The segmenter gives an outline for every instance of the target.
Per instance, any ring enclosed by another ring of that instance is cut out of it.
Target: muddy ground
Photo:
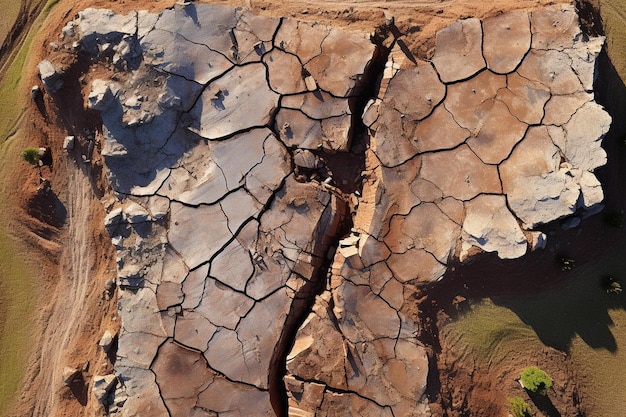
[[[60,151],[64,136],[98,126],[98,115],[83,111],[83,103],[75,100],[81,87],[81,68],[74,68],[75,83],[54,100],[47,97],[40,107],[27,99],[19,137],[13,138],[25,145],[48,145],[54,149],[54,169],[44,171],[52,186],[52,194],[38,194],[39,174],[25,163],[16,165],[16,174],[7,180],[8,196],[12,217],[1,217],[5,227],[24,232],[26,249],[41,260],[37,309],[39,313],[23,388],[10,416],[63,416],[100,415],[102,411],[85,386],[63,387],[60,376],[65,366],[85,366],[87,377],[110,370],[111,362],[96,346],[104,329],[117,326],[114,293],[109,298],[105,290],[106,281],[114,278],[115,256],[103,226],[104,211],[100,199],[106,192],[98,161],[91,167],[82,163],[79,150],[67,156]],[[520,389],[513,380],[521,362],[530,361],[546,369],[556,379],[564,381],[551,397],[556,409],[565,411],[564,416],[591,415],[583,393],[579,392],[576,371],[563,351],[547,346],[530,346],[510,361],[491,362],[478,359],[464,348],[464,343],[445,331],[445,324],[474,300],[490,296],[533,293],[567,278],[556,263],[553,251],[535,252],[518,261],[504,262],[487,255],[451,271],[441,284],[427,290],[416,301],[416,312],[424,322],[423,341],[431,347],[432,357],[429,391],[435,416],[507,416],[506,396]],[[462,17],[488,17],[512,9],[536,7],[554,2],[547,0],[495,0],[487,2],[471,0],[308,1],[300,0],[215,0],[216,3],[247,7],[260,14],[284,16],[341,26],[347,30],[371,33],[384,22],[385,12],[393,16],[407,48],[416,60],[427,60],[432,53],[436,31]],[[121,12],[139,9],[158,10],[173,4],[173,0],[77,0],[60,0],[53,8],[31,48],[28,64],[24,69],[21,92],[26,95],[31,85],[38,83],[35,64],[48,55],[50,43],[56,39],[62,26],[78,11],[88,7],[105,7]],[[609,164],[599,172],[606,191],[607,206],[612,210],[623,210],[626,204],[617,179],[625,174],[618,158],[610,157],[621,152],[619,145],[626,128],[617,117],[614,126],[604,142],[609,152]],[[599,216],[583,223],[582,232],[561,232],[557,224],[553,229],[552,240],[571,242],[581,263],[619,238],[606,235]],[[608,59],[603,55],[598,99],[613,115],[624,108],[624,86]],[[583,19],[590,31],[602,32],[601,21],[586,7]],[[22,34],[32,23],[32,16],[16,26]],[[19,36],[18,41],[6,50],[0,50],[0,63],[19,42]],[[541,415],[554,416],[547,407]],[[523,271],[536,271],[531,277]]]

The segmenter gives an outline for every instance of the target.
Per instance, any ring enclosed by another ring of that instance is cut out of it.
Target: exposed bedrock
[[[287,363],[286,385],[290,395],[290,416],[330,415],[327,404],[341,405],[360,415],[429,416],[425,393],[428,371],[426,348],[419,342],[420,323],[415,323],[415,288],[442,278],[451,259],[464,259],[480,251],[496,252],[500,258],[517,258],[545,243],[545,236],[535,227],[582,210],[595,209],[603,198],[601,186],[592,171],[606,162],[606,155],[600,144],[612,119],[593,99],[594,64],[604,38],[587,38],[581,33],[573,6],[557,6],[532,12],[518,11],[483,20],[469,18],[438,32],[433,62],[411,66],[399,48],[391,50],[378,96],[369,102],[363,118],[371,133],[363,192],[355,218],[353,236],[340,242],[328,290],[318,298],[313,310],[299,331]],[[353,402],[356,395],[361,401],[358,406]]]
[[[394,43],[386,52],[363,36],[289,19],[274,19],[223,6],[187,4],[155,14],[139,12],[119,16],[107,10],[86,9],[64,28],[65,47],[97,65],[115,71],[113,79],[89,79],[88,106],[102,114],[102,152],[112,193],[104,201],[108,211],[106,222],[118,255],[119,312],[122,321],[115,367],[119,382],[110,412],[117,415],[184,416],[430,416],[425,394],[429,363],[413,301],[419,287],[441,279],[451,259],[464,259],[480,251],[495,252],[502,258],[517,258],[546,240],[536,227],[578,211],[597,208],[604,195],[593,171],[607,160],[600,143],[610,124],[610,116],[592,100],[595,61],[604,39],[583,37],[573,6],[558,6],[530,12],[518,11],[487,19],[464,19],[438,33],[432,62],[414,65]],[[364,157],[366,162],[361,193],[347,195],[339,190],[326,160],[339,156],[347,160]],[[369,134],[369,146],[352,146],[369,82],[378,77],[380,88],[361,116]],[[390,53],[384,71],[375,62]]]

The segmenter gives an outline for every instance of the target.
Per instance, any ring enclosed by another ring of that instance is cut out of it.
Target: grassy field
[[[37,268],[33,260],[25,259],[21,256],[20,243],[7,229],[9,222],[5,220],[0,225],[0,415],[4,415],[18,389],[27,364],[32,334],[32,324],[36,310],[37,301],[36,280]],[[10,60],[2,69],[0,84],[0,110],[3,114],[0,123],[0,196],[11,192],[2,179],[9,176],[15,163],[20,163],[18,156],[21,148],[20,127],[24,106],[24,101],[30,98],[23,92],[28,90],[28,86],[21,85],[22,73],[32,41],[50,8],[46,6],[18,51],[14,51]],[[20,2],[1,0],[0,4],[4,10],[2,18],[8,20],[14,8],[19,9]],[[0,198],[0,217],[7,220],[11,208],[6,206],[4,198]],[[37,0],[29,4],[40,3],[45,0]],[[48,4],[53,5],[57,0],[50,0]]]
[[[12,1],[2,0],[0,3],[3,9],[3,12],[0,16],[0,45],[4,41],[10,30],[12,26],[16,20],[21,6],[22,1]]]

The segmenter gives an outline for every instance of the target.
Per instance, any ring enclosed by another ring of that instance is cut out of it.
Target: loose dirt
[[[38,317],[36,321],[28,369],[11,416],[89,416],[103,414],[101,409],[89,392],[89,386],[66,388],[60,377],[65,366],[83,367],[85,380],[88,385],[92,375],[106,373],[112,366],[106,355],[98,349],[97,342],[105,329],[117,328],[115,294],[109,300],[104,291],[106,281],[115,277],[115,254],[103,226],[104,210],[101,201],[107,190],[100,177],[99,161],[91,168],[81,162],[79,150],[66,156],[60,148],[66,134],[81,133],[85,127],[97,125],[97,115],[84,113],[82,104],[72,99],[83,85],[77,81],[55,101],[46,96],[44,110],[28,100],[13,147],[47,145],[53,148],[54,164],[51,173],[44,167],[44,174],[51,182],[53,192],[44,196],[37,194],[38,173],[24,163],[15,165],[14,177],[7,179],[7,197],[13,218],[2,217],[0,225],[22,233],[27,251],[40,260],[39,292],[37,302]],[[529,358],[542,357],[563,365],[559,378],[575,378],[575,373],[558,351],[544,346],[531,346],[528,351],[518,352],[519,361],[490,364],[466,349],[466,343],[445,326],[454,315],[453,310],[465,299],[474,300],[498,291],[511,291],[511,281],[502,281],[497,274],[515,271],[515,264],[505,264],[511,271],[494,270],[493,265],[502,265],[501,261],[486,258],[473,269],[467,269],[447,286],[440,286],[416,302],[423,308],[424,338],[433,348],[432,398],[436,416],[506,416],[506,405],[498,388],[503,379],[518,372],[519,364]],[[486,17],[510,10],[552,4],[551,0],[494,0],[489,2],[457,0],[338,1],[322,0],[217,0],[213,3],[247,7],[260,14],[289,17],[342,27],[347,30],[371,33],[384,22],[385,13],[392,15],[410,54],[417,60],[426,60],[432,55],[436,31],[463,17]],[[105,7],[120,12],[142,9],[157,11],[173,4],[173,0],[116,0],[60,0],[53,8],[31,47],[20,88],[24,95],[29,94],[30,86],[37,83],[36,64],[50,54],[50,42],[55,40],[64,24],[80,10],[89,7]],[[519,279],[513,291],[529,292],[544,286],[537,280]],[[535,254],[518,262],[554,269],[550,253],[535,262]],[[576,392],[577,387],[574,381],[562,393],[563,400]],[[76,81],[81,77],[80,68],[74,68]],[[482,275],[486,270],[491,278],[485,280]]]

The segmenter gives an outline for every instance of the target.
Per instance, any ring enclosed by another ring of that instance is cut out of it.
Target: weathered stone
[[[363,36],[348,34],[338,29],[332,28],[320,44],[321,52],[308,61],[302,58],[306,69],[315,80],[320,89],[338,97],[356,96],[361,87],[362,79],[375,51],[375,45]]]
[[[391,79],[385,95],[385,101],[389,108],[393,109],[400,113],[402,118],[406,117],[417,122],[429,116],[433,110],[443,99],[446,93],[446,86],[440,82],[438,75],[431,65],[421,65],[399,72],[396,76]]]
[[[172,202],[171,209],[169,240],[171,245],[182,257],[186,265],[192,269],[209,260],[223,248],[233,237],[228,227],[228,220],[219,205],[202,206],[195,208]]]
[[[526,238],[519,227],[516,220],[506,206],[505,196],[489,195],[481,195],[465,203],[466,215],[463,225],[463,238],[464,244],[475,246],[487,252],[496,252],[501,259],[512,259],[521,257],[526,253],[527,245]]]
[[[508,74],[516,69],[530,48],[531,42],[531,35],[529,15],[527,11],[513,11],[483,20],[482,25],[482,29],[484,34],[483,45],[483,51],[488,68],[495,73],[504,74]]]
[[[581,32],[578,23],[578,17],[574,5],[564,4],[559,6],[537,10],[531,12],[532,49],[549,49],[560,50],[571,47],[572,43],[580,36]]]
[[[160,392],[172,415],[188,415],[189,411],[194,408],[199,394],[213,381],[215,374],[207,366],[202,354],[179,345],[172,341],[168,341],[161,347],[154,363],[151,368],[155,372],[157,382],[161,388]]]
[[[270,89],[266,79],[266,69],[264,64],[254,64],[236,67],[212,83],[204,90],[199,101],[193,108],[190,113],[198,127],[194,129],[203,137],[210,139],[219,139],[250,128],[267,126],[271,119],[271,115],[278,106],[278,95]]]
[[[111,375],[98,376],[94,376],[93,379],[92,393],[99,402],[104,405],[108,405],[111,401],[110,397],[115,388],[117,384],[117,379],[115,375],[109,374]]]
[[[268,69],[270,88],[277,93],[282,94],[293,94],[305,92],[308,88],[305,84],[305,77],[302,77],[303,67],[297,56],[292,54],[287,53],[279,49],[276,49],[264,55],[263,60]]]
[[[428,374],[426,349],[419,344],[414,302],[417,287],[443,278],[450,260],[483,250],[511,259],[545,243],[545,235],[525,230],[585,208],[598,207],[603,195],[593,170],[605,161],[599,142],[611,122],[589,93],[601,40],[569,39],[578,30],[570,7],[556,7],[548,13],[531,12],[532,51],[527,11],[506,14],[482,21],[468,18],[438,33],[433,65],[410,65],[398,43],[390,52],[379,90],[362,117],[370,132],[361,192],[353,194],[354,232],[339,241],[347,205],[325,185],[296,182],[292,169],[316,171],[322,164],[315,154],[350,150],[355,99],[364,82],[376,47],[364,37],[289,19],[272,19],[229,7],[186,3],[156,15],[142,11],[118,17],[110,11],[85,13],[64,37],[89,35],[82,48],[95,61],[116,64],[116,82],[92,82],[89,105],[102,114],[103,154],[109,180],[118,197],[105,221],[118,250],[119,310],[122,321],[115,367],[121,382],[108,411],[125,415],[227,415],[251,417],[273,415],[269,392],[282,389],[272,385],[299,316],[323,279],[329,257],[334,255],[329,284],[299,331],[287,362],[288,413],[293,416],[380,415],[429,416],[425,387]],[[327,170],[341,169],[329,157]],[[101,33],[109,25],[116,33]]]
[[[82,372],[78,369],[72,367],[66,366],[65,366],[63,370],[62,377],[63,383],[68,386],[70,386],[81,373]]]
[[[459,21],[448,27],[439,31],[436,37],[436,48],[432,61],[442,81],[447,83],[466,79],[474,75],[486,66],[482,51],[482,46],[483,40],[481,23],[479,19],[473,18]]]
[[[545,106],[545,115],[543,120],[543,124],[550,125],[562,126],[567,123],[576,112],[586,103],[593,100],[593,96],[585,92],[580,92],[575,94],[560,96],[551,96]]]
[[[104,352],[108,353],[114,340],[116,336],[117,335],[113,332],[109,330],[105,331],[100,340],[98,344],[102,348]]]
[[[522,220],[527,228],[532,228],[539,224],[570,214],[575,210],[580,192],[579,186],[574,178],[568,174],[568,169],[559,169],[560,157],[558,149],[552,142],[545,127],[533,127],[529,131],[525,139],[514,151],[510,158],[501,165],[500,169],[503,187],[504,191],[507,195],[509,206],[515,215]]]
[[[471,149],[480,159],[484,164],[499,164],[508,157],[517,143],[522,140],[528,127],[526,123],[521,122],[518,118],[511,114],[506,105],[497,100],[491,100],[478,107],[477,111],[484,112],[480,123],[474,130],[473,134],[466,142]]]
[[[421,152],[436,151],[440,150],[451,149],[459,145],[469,138],[470,134],[469,130],[461,127],[454,119],[450,112],[443,106],[438,106],[429,117],[419,122],[416,127],[413,140],[416,148]]]
[[[294,154],[294,164],[299,167],[307,169],[315,169],[319,168],[320,164],[320,160],[316,155],[311,152],[307,150],[297,150]]]
[[[497,99],[504,102],[512,115],[520,121],[530,125],[540,124],[544,116],[544,107],[550,98],[550,94],[547,88],[522,77],[518,73],[513,73],[507,76],[507,84],[506,88],[498,91]]]
[[[465,201],[469,200],[481,193],[502,193],[497,167],[492,165],[485,165],[466,144],[452,150],[424,155],[422,159],[422,177],[435,185],[446,195]],[[447,167],[445,171],[439,168],[443,166]]]
[[[499,90],[506,87],[506,76],[493,74],[489,71],[484,71],[464,83],[458,83],[448,86],[448,93],[444,102],[445,107],[452,115],[462,128],[467,128],[474,136],[479,132],[482,125],[483,118],[485,114],[493,104],[493,99],[495,99]]]
[[[531,49],[517,71],[522,77],[538,82],[549,88],[552,95],[564,95],[571,94],[584,90],[578,77],[571,67],[571,59],[566,53],[552,49],[546,50]]]
[[[578,110],[564,126],[564,130],[566,134],[564,145],[559,145],[563,153],[566,160],[574,166],[584,171],[592,171],[597,168],[606,164],[606,153],[599,144],[610,127],[611,121],[611,116],[599,105],[593,102],[587,102]]]
[[[61,78],[63,72],[54,67],[54,66],[51,62],[47,60],[42,60],[38,65],[39,75],[43,83],[46,90],[50,93],[55,93],[62,88],[63,84],[63,80]]]

